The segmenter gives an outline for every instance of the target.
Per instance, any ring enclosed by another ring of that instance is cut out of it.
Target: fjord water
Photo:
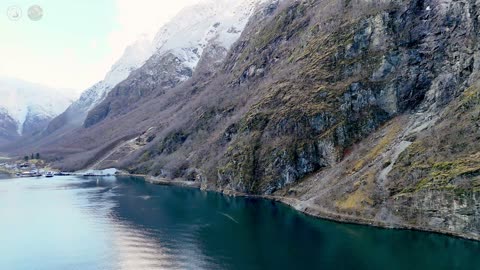
[[[150,185],[138,178],[126,177],[89,178],[65,177],[56,177],[52,179],[0,179],[0,269],[217,269],[436,269],[477,269],[480,265],[480,245],[476,242],[434,234],[410,231],[386,230],[363,226],[342,224],[311,218],[280,204],[264,200],[227,197],[219,194],[191,189]]]

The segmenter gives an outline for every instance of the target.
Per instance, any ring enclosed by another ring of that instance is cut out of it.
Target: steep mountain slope
[[[16,79],[6,78],[0,78],[0,109],[1,119],[0,124],[2,127],[2,137],[10,139],[24,135],[31,135],[42,131],[54,117],[63,112],[72,102],[76,95],[74,91],[68,90],[54,89]]]
[[[82,93],[79,99],[72,104],[60,115],[50,122],[47,129],[44,134],[49,135],[58,130],[63,131],[78,127],[82,125],[89,111],[104,100],[108,93],[119,83],[128,77],[132,71],[143,65],[148,58],[153,54],[153,46],[149,40],[144,36],[133,44],[126,48],[121,58],[113,65],[111,69],[106,75],[104,79]]]
[[[6,110],[2,108],[0,108],[0,144],[3,144],[12,141],[16,138],[18,137],[17,129],[17,125],[16,121],[12,118]]]
[[[86,127],[91,122],[96,123],[106,116],[101,112],[106,111],[114,117],[120,111],[128,111],[134,109],[138,100],[142,99],[141,104],[154,96],[163,94],[168,89],[188,79],[192,74],[197,65],[202,65],[201,74],[210,75],[225,57],[228,48],[240,35],[256,5],[265,0],[253,0],[243,1],[225,0],[219,1],[207,0],[198,5],[185,9],[168,24],[161,28],[152,46],[157,48],[156,52],[142,67],[135,71],[124,81],[111,90],[106,100],[92,110],[85,122]],[[110,129],[106,132],[101,129],[91,130],[78,128],[93,100],[102,100],[97,98],[99,92],[105,93],[94,89],[86,92],[78,102],[73,105],[63,114],[52,121],[47,132],[42,137],[7,150],[21,153],[24,148],[39,148],[44,153],[52,152],[57,156],[65,154],[78,153],[83,157],[85,149],[97,148],[96,144],[109,147],[111,142],[115,142],[139,133],[135,128],[121,122],[116,129]],[[101,115],[97,122],[96,115]],[[90,135],[97,139],[90,140]],[[204,57],[200,60],[201,52]],[[126,128],[119,131],[119,127]]]
[[[85,127],[89,127],[103,120],[108,116],[112,117],[130,111],[141,99],[148,99],[150,95],[160,95],[190,78],[204,53],[211,53],[216,54],[214,62],[221,62],[225,57],[227,51],[233,43],[238,39],[250,17],[255,6],[262,1],[256,0],[235,1],[231,0],[208,0],[183,10],[169,23],[160,30],[155,39],[154,43],[157,48],[156,52],[146,63],[143,67],[137,70],[126,80],[119,84],[105,100],[90,112],[85,122]]]
[[[381,1],[353,0],[286,0],[263,3],[251,18],[240,38],[229,50],[204,50],[195,69],[190,69],[191,78],[180,84],[185,66],[178,66],[175,55],[165,58],[155,56],[125,81],[88,115],[84,128],[56,143],[57,166],[73,169],[95,164],[101,167],[115,166],[129,171],[172,179],[179,178],[199,182],[203,188],[232,193],[265,194],[284,201],[307,213],[330,218],[387,226],[425,229],[480,239],[477,162],[476,132],[478,88],[466,89],[479,80],[479,30],[477,0],[399,0]],[[165,70],[174,77],[158,76]]]
[[[394,118],[352,150],[346,158],[336,165],[306,179],[297,185],[286,188],[276,194],[289,197],[283,200],[300,210],[313,215],[336,219],[390,227],[411,228],[440,232],[479,240],[480,218],[479,186],[478,139],[478,126],[480,87],[475,83],[436,117],[419,125],[420,115],[414,114]]]

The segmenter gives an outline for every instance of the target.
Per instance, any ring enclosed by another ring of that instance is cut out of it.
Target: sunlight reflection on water
[[[478,266],[480,248],[478,243],[439,235],[408,231],[381,230],[369,227],[334,223],[310,218],[282,205],[269,201],[229,197],[197,190],[154,186],[134,178],[116,178],[94,179],[70,177],[56,177],[52,180],[38,179],[13,179],[0,181],[0,269],[41,270],[64,269],[101,270],[168,269],[384,269],[466,269]]]

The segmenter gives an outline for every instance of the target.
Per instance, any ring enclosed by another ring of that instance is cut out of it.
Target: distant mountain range
[[[21,136],[28,136],[36,134],[42,131],[52,119],[64,111],[73,101],[76,97],[76,92],[71,90],[54,89],[44,86],[16,79],[8,78],[0,78],[0,138],[4,140],[11,140]]]

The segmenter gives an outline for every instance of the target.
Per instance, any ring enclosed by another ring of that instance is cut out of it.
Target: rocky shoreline
[[[272,198],[266,196],[262,198],[271,199],[285,204],[307,215],[318,218],[344,223],[364,225],[388,229],[409,230],[413,230],[434,233],[442,234],[454,237],[463,238],[469,240],[480,241],[480,236],[472,234],[455,232],[420,226],[416,226],[405,224],[401,224],[389,223],[352,216],[345,215],[337,213],[329,212],[314,206],[305,206],[306,203],[293,198],[284,197]]]
[[[194,188],[221,193],[227,196],[238,196],[250,198],[257,198],[266,199],[282,203],[292,208],[309,216],[322,219],[343,223],[363,225],[387,229],[410,230],[414,230],[426,232],[435,233],[476,241],[480,241],[480,235],[466,233],[462,233],[421,226],[416,226],[398,223],[390,223],[337,213],[329,211],[308,203],[308,201],[302,201],[296,198],[280,196],[260,195],[254,195],[228,190],[202,189],[201,183],[182,180],[169,180],[162,178],[155,177],[147,175],[121,174],[123,176],[133,176],[142,178],[147,182],[156,185],[172,186]]]

